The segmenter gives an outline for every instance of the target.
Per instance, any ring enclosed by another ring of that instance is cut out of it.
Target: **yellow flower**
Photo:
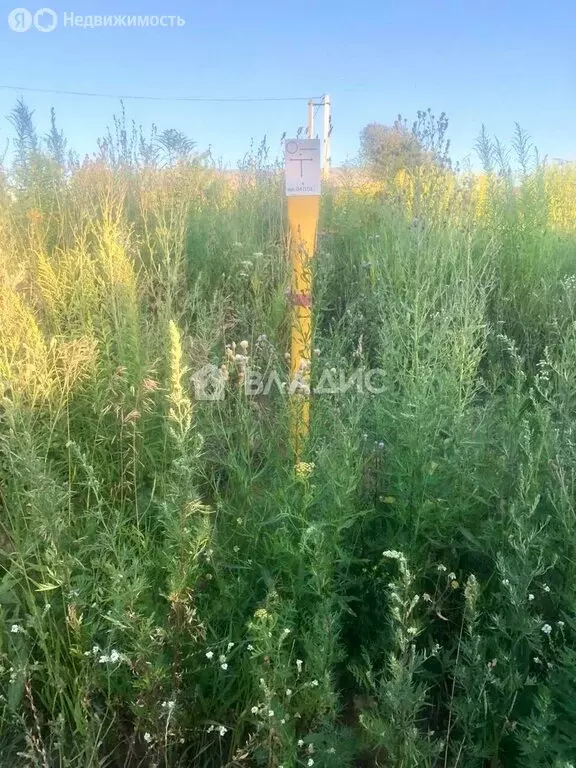
[[[313,463],[299,462],[295,468],[296,478],[303,480],[308,479],[312,474],[315,468],[315,464]]]

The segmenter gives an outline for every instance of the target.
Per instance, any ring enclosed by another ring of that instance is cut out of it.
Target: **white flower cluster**
[[[214,726],[216,725],[210,725],[207,730],[208,733],[213,733],[211,732],[217,731],[221,737],[225,736],[225,735],[228,731],[228,729],[223,725]]]
[[[291,383],[290,391],[297,395],[310,396],[310,377],[311,365],[310,360],[302,359]]]
[[[228,662],[226,654],[220,654],[218,660],[219,663],[222,670],[227,671],[228,669]],[[205,653],[206,658],[210,661],[214,658],[214,652],[210,650]],[[234,647],[235,643],[230,641],[227,646],[227,654]]]
[[[111,650],[110,653],[102,653],[100,646],[94,645],[91,650],[84,653],[84,657],[90,657],[97,658],[99,664],[118,664],[123,663],[130,664],[130,659],[126,655],[114,649]]]
[[[98,660],[100,664],[107,664],[109,663],[114,664],[125,663],[129,663],[129,659],[126,655],[121,653],[114,649],[108,654],[104,654],[100,656]]]

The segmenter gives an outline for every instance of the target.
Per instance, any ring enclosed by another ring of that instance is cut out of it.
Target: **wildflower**
[[[447,571],[446,565],[440,564],[437,566],[437,571],[442,573]]]
[[[304,741],[301,739],[299,739],[297,743],[298,747],[300,747],[300,748],[304,746]]]
[[[227,671],[228,667],[228,664],[225,662],[220,665],[222,670]]]
[[[562,629],[565,626],[565,622],[560,620],[560,621],[557,622],[557,626]]]
[[[319,686],[319,682],[317,679],[315,679],[310,682],[311,687],[317,687]]]
[[[249,347],[249,342],[246,340],[244,340],[240,342],[240,349],[241,347],[245,354]]]
[[[273,710],[269,710],[268,713],[268,717],[270,718],[274,717],[274,712]]]
[[[121,660],[121,656],[118,651],[114,650],[113,649],[110,655],[110,659],[111,663],[117,663]]]
[[[24,633],[24,629],[21,625],[15,624],[14,623],[11,627],[11,633],[13,634]]]
[[[552,628],[549,624],[545,623],[542,627],[541,630],[544,634],[548,635],[552,632]]]
[[[286,692],[286,696],[288,697],[292,696],[293,691],[291,689],[287,689]]]
[[[251,713],[254,715],[258,714],[259,708],[257,706],[253,706],[251,709]]]
[[[152,737],[150,733],[149,732],[145,732],[143,737],[145,742],[148,743],[149,743],[152,741]]]
[[[225,726],[221,725],[218,728],[219,733],[221,737],[225,736],[225,733],[226,735],[228,729]]]
[[[287,628],[285,628],[282,633],[281,639],[284,639],[290,634],[291,630]]]
[[[221,664],[226,662],[226,656],[222,654],[219,658],[219,661]]]
[[[303,661],[299,659],[297,659],[296,662],[297,670],[298,674],[300,674],[302,670]]]
[[[233,642],[229,642],[227,646],[227,652],[231,652],[229,651],[234,647],[235,643]]]
[[[240,549],[241,548],[237,545],[235,546],[234,546],[233,550],[235,553],[239,553]]]
[[[170,700],[168,701],[164,701],[161,706],[170,713],[172,712],[175,706],[175,702],[174,700]]]
[[[299,462],[295,468],[296,477],[300,479],[306,479],[310,477],[315,468],[315,464],[311,462],[309,463],[303,462]]]
[[[243,519],[240,517],[237,518],[237,523],[238,525],[242,525],[243,523]]]
[[[535,598],[534,594],[530,593],[528,595],[528,599],[529,601],[533,601]]]
[[[209,651],[205,653],[207,659],[210,660],[212,659],[214,655],[213,651]]]
[[[456,574],[453,572],[452,572],[448,574],[448,581],[452,582],[452,581],[456,580]]]
[[[254,651],[254,648],[252,644],[248,644],[247,646],[247,650],[251,652]]]
[[[327,750],[328,754],[335,754],[335,750],[336,751],[334,747],[331,747]]]
[[[508,586],[510,586],[510,582],[508,578],[502,580],[502,584],[507,587]]]
[[[450,585],[452,589],[458,589],[459,587],[459,582],[456,580],[452,580]]]
[[[543,587],[543,591],[547,593],[550,593],[551,589],[550,588],[547,584],[544,584]]]
[[[535,664],[541,664],[541,661],[539,657],[534,657],[533,660]]]
[[[215,730],[215,726],[214,725],[210,725],[207,729],[207,733],[210,733],[214,731]]]
[[[286,719],[284,718],[282,718],[280,722],[281,722],[282,726],[283,725],[286,723]]]
[[[314,760],[311,758],[309,758],[306,765],[310,767],[314,765]]]
[[[407,631],[408,636],[413,637],[417,635],[419,633],[418,632],[417,628],[412,626],[413,627],[409,627]]]
[[[314,745],[313,743],[309,743],[308,748],[308,752],[309,754],[313,754],[314,752]]]

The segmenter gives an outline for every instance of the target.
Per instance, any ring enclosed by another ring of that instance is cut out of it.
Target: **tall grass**
[[[348,376],[361,368],[383,370],[383,391],[314,396],[310,440],[297,466],[289,446],[289,399],[278,390],[250,398],[242,385],[247,368],[286,377],[289,327],[281,179],[275,170],[246,172],[233,187],[199,162],[135,170],[94,161],[66,174],[32,174],[17,195],[0,193],[0,763],[38,766],[395,766],[502,766],[566,768],[576,760],[575,564],[576,242],[556,203],[565,187],[562,174],[528,166],[520,136],[521,178],[504,167],[487,170],[481,198],[459,177],[411,175],[364,194],[341,186],[326,190],[315,273],[314,383],[325,371]],[[218,402],[196,399],[192,376],[207,364],[221,369],[227,396]]]

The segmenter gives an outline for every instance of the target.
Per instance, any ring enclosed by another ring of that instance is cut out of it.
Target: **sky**
[[[40,133],[47,131],[51,105],[73,148],[82,154],[96,150],[97,136],[102,136],[120,107],[118,95],[172,98],[304,98],[300,101],[206,102],[126,100],[127,116],[146,127],[155,122],[160,130],[176,127],[229,166],[235,166],[254,141],[267,137],[274,155],[279,150],[282,133],[293,134],[306,123],[308,97],[331,94],[333,126],[332,163],[338,165],[357,156],[360,130],[369,122],[392,123],[398,112],[412,120],[420,108],[448,114],[454,159],[475,162],[474,143],[483,123],[488,132],[508,142],[516,121],[529,133],[543,155],[576,161],[576,3],[572,0],[395,0],[310,0],[306,3],[284,3],[273,0],[193,0],[45,0],[58,15],[58,26],[51,32],[11,30],[8,22],[15,3],[0,0],[0,86],[12,86],[17,90],[0,89],[0,160],[12,127],[5,118],[20,94],[34,111]],[[64,15],[173,15],[186,20],[184,26],[79,28],[64,25]],[[24,88],[111,94],[113,99],[19,91]],[[42,7],[24,1],[32,15]]]

